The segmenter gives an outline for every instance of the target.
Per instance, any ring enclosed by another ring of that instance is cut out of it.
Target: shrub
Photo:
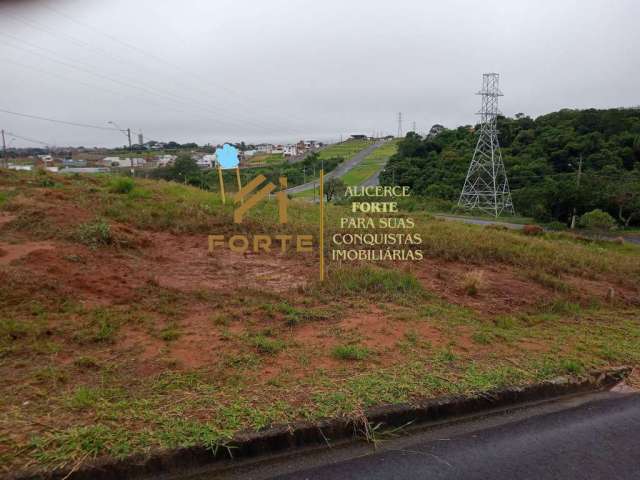
[[[599,230],[613,230],[616,226],[616,222],[610,214],[599,209],[596,209],[582,215],[579,221],[579,225],[584,228]]]
[[[113,193],[126,194],[130,192],[134,189],[135,185],[133,179],[126,177],[116,177],[110,182],[109,187],[109,191]]]
[[[81,224],[78,226],[76,234],[78,240],[84,244],[94,248],[100,246],[112,244],[114,240],[111,231],[110,224],[100,218],[93,221]]]

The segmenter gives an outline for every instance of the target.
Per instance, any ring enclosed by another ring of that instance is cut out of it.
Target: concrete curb
[[[200,468],[231,458],[230,450],[235,460],[295,450],[301,447],[323,446],[330,442],[357,438],[358,428],[363,426],[363,419],[372,424],[380,424],[387,429],[402,427],[409,423],[413,426],[452,419],[465,415],[477,414],[491,410],[527,403],[548,400],[568,395],[595,391],[609,388],[623,380],[630,374],[632,367],[624,367],[595,371],[583,377],[561,377],[543,383],[519,387],[509,387],[470,396],[451,396],[422,400],[412,404],[398,404],[375,407],[366,411],[361,419],[347,418],[333,418],[313,423],[301,422],[291,425],[277,426],[258,432],[237,434],[226,446],[215,451],[200,446],[155,452],[147,456],[136,456],[116,461],[106,458],[89,462],[75,471],[68,469],[44,472],[40,471],[24,471],[10,475],[6,480],[60,480],[64,479],[83,480],[112,480],[137,479],[158,475],[175,474],[180,471]]]

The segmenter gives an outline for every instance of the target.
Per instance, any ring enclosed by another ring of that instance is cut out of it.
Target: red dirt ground
[[[222,250],[208,254],[206,235],[181,235],[143,232],[117,224],[113,231],[128,238],[136,248],[90,248],[76,243],[52,241],[0,243],[0,268],[25,272],[58,285],[63,292],[76,298],[86,306],[128,305],[135,300],[138,290],[150,284],[181,292],[204,291],[226,293],[248,288],[284,294],[294,299],[298,297],[297,289],[315,278],[316,262],[312,256],[284,256],[275,254],[245,255]],[[155,318],[154,334],[146,326],[130,326],[122,329],[119,341],[105,355],[133,354],[137,359],[136,373],[146,375],[161,371],[169,361],[181,368],[192,369],[218,364],[232,351],[238,353],[238,343],[232,345],[223,335],[223,330],[239,336],[250,329],[240,321],[225,328],[214,324],[212,318],[215,313],[205,304],[188,305],[176,321],[179,337],[168,342],[157,336],[167,320]],[[533,309],[543,300],[553,299],[557,294],[517,273],[515,269],[504,265],[480,267],[428,258],[412,269],[425,288],[451,303],[464,306],[484,316]],[[372,306],[368,311],[348,313],[345,318],[327,321],[320,327],[314,322],[302,324],[291,330],[290,340],[311,347],[316,345],[326,352],[338,343],[337,336],[326,333],[331,329],[344,332],[347,337],[357,337],[362,344],[381,353],[387,352],[386,360],[393,362],[395,356],[400,355],[395,347],[411,329],[421,338],[435,345],[443,344],[443,335],[426,321],[412,326],[389,318],[380,309]],[[578,292],[578,297],[605,299],[611,285],[604,281],[567,278],[567,282]],[[297,365],[284,352],[265,360],[263,375],[270,377]],[[478,294],[471,296],[462,288],[463,276],[471,270],[481,271],[483,279]],[[73,212],[57,207],[64,204],[63,199],[52,196],[51,220],[63,224]],[[456,347],[462,351],[479,350],[467,333],[460,337]],[[330,368],[337,365],[333,359],[325,356],[313,359],[313,366]],[[616,300],[626,301],[633,298],[634,293],[615,287]],[[0,234],[17,216],[4,214],[0,218]],[[258,324],[270,325],[268,320],[257,318]]]

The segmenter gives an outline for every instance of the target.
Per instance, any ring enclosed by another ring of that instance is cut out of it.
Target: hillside
[[[640,109],[584,110],[562,110],[533,119],[522,114],[512,118],[498,117],[499,139],[517,213],[544,221],[556,220],[567,223],[575,206],[579,215],[597,208],[607,211],[622,224],[640,225]],[[380,180],[389,185],[395,180],[398,184],[412,186],[416,194],[457,202],[474,149],[477,138],[469,125],[454,129],[446,129],[434,137],[423,137],[410,133],[399,146],[398,154],[392,157]],[[580,186],[576,185],[581,157],[583,165]]]
[[[207,235],[239,233],[318,233],[318,207],[303,201],[291,201],[288,225],[277,225],[277,204],[269,201],[253,209],[244,224],[232,224],[232,204],[222,205],[216,194],[172,182],[101,176],[91,177],[0,171],[0,406],[0,464],[6,473],[22,468],[72,467],[100,456],[118,457],[197,444],[217,448],[238,432],[301,419],[310,420],[340,415],[360,416],[364,407],[439,395],[483,391],[497,386],[522,384],[563,374],[578,374],[595,367],[626,364],[640,366],[640,248],[633,245],[595,241],[559,233],[528,236],[523,233],[440,221],[422,212],[410,212],[424,240],[425,260],[415,263],[329,264],[327,282],[318,283],[318,253],[237,253],[224,249],[207,252]],[[327,205],[327,245],[346,206]],[[443,139],[460,133],[444,132]]]

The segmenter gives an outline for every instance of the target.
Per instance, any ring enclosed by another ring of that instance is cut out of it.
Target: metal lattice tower
[[[499,89],[499,73],[485,73],[483,77],[482,91],[476,93],[482,97],[482,107],[479,113],[481,120],[478,140],[468,171],[461,195],[457,206],[470,210],[476,209],[497,217],[504,211],[514,213],[512,201],[505,169],[503,162],[498,140],[497,124],[498,108],[498,99],[502,94]]]

